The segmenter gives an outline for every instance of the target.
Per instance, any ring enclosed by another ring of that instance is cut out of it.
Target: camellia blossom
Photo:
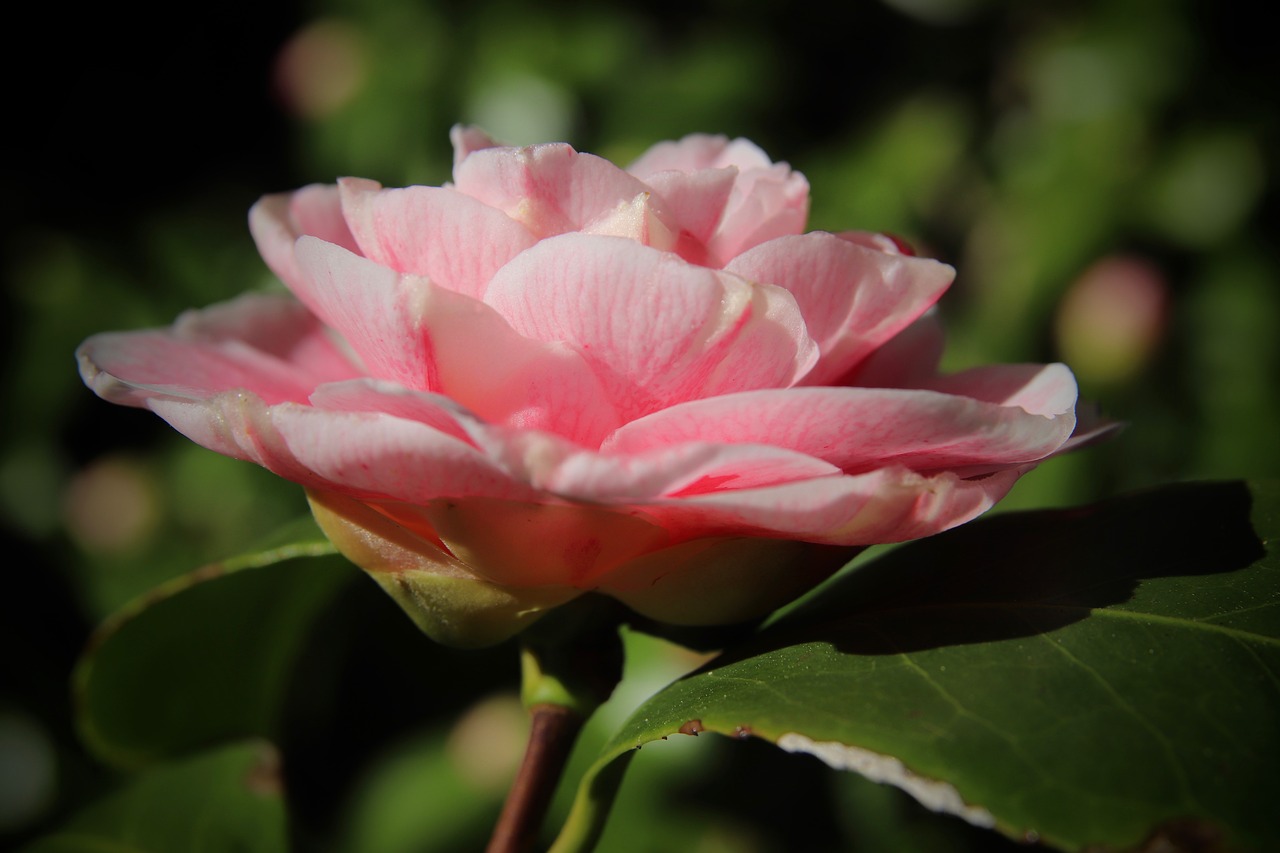
[[[940,376],[941,333],[930,309],[954,278],[951,266],[910,255],[892,238],[868,233],[805,233],[809,187],[804,177],[745,140],[703,135],[657,144],[626,170],[562,143],[502,148],[476,129],[454,128],[454,183],[393,189],[359,178],[263,198],[250,212],[250,226],[262,257],[293,294],[251,295],[183,316],[169,329],[92,336],[78,351],[82,378],[102,398],[150,409],[205,448],[257,463],[306,487],[316,518],[339,549],[381,583],[434,638],[461,646],[501,641],[550,609],[590,590],[608,594],[647,617],[680,625],[729,624],[761,616],[815,585],[851,555],[848,548],[926,536],[967,521],[994,505],[1035,464],[1077,442],[1075,379],[1064,365],[1009,365]]]

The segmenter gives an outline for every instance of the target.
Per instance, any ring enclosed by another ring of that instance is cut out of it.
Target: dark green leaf
[[[25,848],[24,853],[174,853],[178,851],[239,851],[245,853],[282,853],[288,849],[285,812],[281,796],[278,754],[269,743],[251,741],[171,764],[162,765],[135,778],[123,788],[74,817],[65,827]]]
[[[1274,544],[1280,533],[1280,488],[1233,483],[1173,486],[1080,509],[1003,515],[907,546],[849,572],[758,636],[660,693],[635,713],[586,779],[566,836],[585,837],[614,788],[612,764],[638,746],[691,727],[741,737],[756,736],[902,787],[932,806],[1020,838],[1037,838],[1066,848],[1134,846],[1153,833],[1213,839],[1248,849],[1280,845],[1280,820],[1269,795],[1280,750],[1280,570]]]
[[[359,573],[333,550],[309,518],[275,539],[271,546],[223,563],[209,565],[165,585],[116,614],[96,633],[74,677],[79,727],[86,740],[98,755],[120,765],[135,765],[231,738],[272,735],[293,662],[302,650],[308,627],[341,586]]]

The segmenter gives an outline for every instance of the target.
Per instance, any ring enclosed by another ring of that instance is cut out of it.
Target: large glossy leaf
[[[288,849],[286,819],[280,786],[278,754],[269,743],[250,741],[146,771],[108,797],[75,816],[62,829],[27,846],[22,853],[173,853],[177,851],[238,851],[242,853],[283,853]]]
[[[204,567],[163,586],[112,617],[94,636],[73,677],[78,721],[83,737],[99,756],[122,766],[134,766],[231,738],[271,735],[288,685],[290,669],[303,647],[310,624],[343,584],[359,575],[330,545],[309,518],[282,532],[270,545],[240,557]]]
[[[1080,509],[1004,515],[905,546],[849,572],[750,641],[667,688],[637,710],[589,773],[557,850],[580,849],[595,834],[628,758],[638,746],[683,730],[758,737],[903,788],[931,807],[1008,834],[1067,848],[1128,848],[1153,835],[1219,841],[1245,850],[1280,847],[1280,819],[1272,801],[1280,746],[1280,563],[1274,547],[1280,532],[1280,488],[1233,483],[1173,486]]]

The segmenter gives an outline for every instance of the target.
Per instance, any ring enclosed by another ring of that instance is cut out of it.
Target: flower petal
[[[735,185],[716,233],[709,242],[708,249],[712,257],[728,260],[761,243],[786,235],[797,235],[804,231],[809,212],[809,184],[802,174],[793,171],[783,162],[764,169],[750,169],[742,171]]]
[[[515,332],[493,309],[476,300],[434,285],[430,280],[396,272],[316,239],[302,238],[296,250],[307,287],[302,297],[361,354],[373,375],[415,390],[445,394],[486,421],[553,432],[594,448],[620,422],[593,370],[567,345],[530,340]]]
[[[731,142],[725,135],[689,134],[679,140],[661,142],[652,146],[628,167],[627,171],[646,181],[655,174],[666,171],[692,172],[705,169],[718,169],[733,167],[739,170],[769,168],[773,163],[760,148],[746,139],[738,138]]]
[[[931,379],[924,387],[950,394],[956,394],[1006,406],[1017,406],[1032,414],[1051,416],[1073,413],[1078,394],[1078,388],[1073,374],[1063,363],[1045,364],[1010,364],[986,366]]]
[[[520,252],[534,244],[537,240],[525,227],[499,211],[450,188],[418,186],[386,190],[374,181],[346,178],[339,182],[343,212],[364,256],[394,270],[428,277],[437,285],[480,299],[494,272]]]
[[[567,144],[553,143],[520,148],[488,148],[472,151],[454,170],[455,189],[505,213],[523,224],[539,238],[581,229],[599,217],[649,190],[644,184],[606,160],[593,155],[579,153]]]
[[[687,399],[751,388],[787,385],[809,368],[817,354],[793,300],[782,288],[754,285],[733,276],[685,263],[678,258],[624,239],[574,234],[544,240],[512,261],[495,276],[485,298],[521,335],[543,341],[563,341],[576,349],[593,366],[624,422]]]
[[[454,153],[454,169],[474,151],[501,146],[497,142],[485,132],[477,127],[458,124],[452,127],[450,131],[450,138]]]
[[[127,333],[107,333],[91,337],[76,351],[83,380],[100,396],[117,403],[144,407],[150,398],[160,396],[199,400],[227,390],[246,389],[270,402],[304,401],[317,384],[359,376],[360,372],[313,314],[291,297],[246,294],[230,302],[182,314],[171,328]]]
[[[313,184],[291,193],[264,196],[251,209],[249,215],[250,231],[264,260],[271,269],[290,289],[294,289],[298,276],[293,250],[296,240],[302,235],[310,235],[355,252],[360,251],[343,215],[339,192],[337,186]]]
[[[1010,467],[1045,458],[1057,450],[1070,435],[1074,426],[1072,401],[1051,411],[1028,412],[1020,404],[1028,395],[1016,395],[1008,405],[922,390],[823,387],[761,390],[692,401],[663,410],[621,427],[601,448],[607,452],[638,454],[691,442],[764,443],[820,458],[850,474],[896,465],[922,472],[982,465]]]
[[[910,324],[934,304],[955,277],[953,268],[932,260],[876,251],[830,234],[815,232],[803,235],[782,237],[762,244],[733,259],[725,269],[755,281],[771,283],[787,288],[797,299],[809,330],[822,352],[820,361],[803,382],[812,385],[829,385]]]
[[[758,489],[725,491],[646,505],[643,509],[669,530],[676,539],[701,536],[738,535],[801,539],[810,542],[849,546],[894,542],[932,535],[967,521],[986,511],[1004,496],[1029,465],[965,480],[948,471],[928,477],[902,468],[885,468],[858,475],[821,478]]]
[[[583,448],[547,433],[503,430],[478,425],[471,430],[472,439],[516,479],[563,499],[598,504],[615,504],[728,489],[750,488],[838,474],[839,469],[825,461],[790,450],[761,444],[756,445],[688,442],[638,453],[604,454]]]
[[[286,478],[310,488],[336,490],[357,498],[391,500],[418,504],[450,498],[490,497],[508,499],[530,499],[536,492],[515,481],[476,448],[427,424],[380,413],[329,411],[292,403],[269,406],[253,394],[230,391],[199,402],[160,398],[151,399],[148,406],[173,426],[198,443],[229,456],[255,462]]]

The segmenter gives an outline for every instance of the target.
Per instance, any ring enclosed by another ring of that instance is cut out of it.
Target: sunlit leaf
[[[1248,849],[1280,844],[1280,824],[1269,795],[1280,744],[1280,564],[1272,544],[1280,533],[1280,487],[1229,483],[1173,486],[1080,509],[1004,515],[906,546],[848,573],[742,648],[734,649],[657,695],[634,713],[585,780],[559,850],[578,849],[613,795],[623,765],[636,747],[683,730],[762,738],[903,788],[933,808],[1009,834],[1065,847],[1129,848],[1154,834],[1217,840]]]

